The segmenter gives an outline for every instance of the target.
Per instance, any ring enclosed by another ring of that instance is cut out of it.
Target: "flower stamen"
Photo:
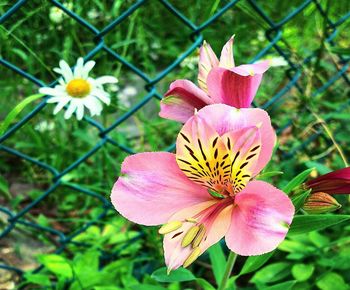
[[[198,225],[191,227],[187,232],[183,238],[181,244],[182,247],[186,247],[191,244],[196,237],[200,229],[200,226],[196,226]]]
[[[204,225],[202,223],[199,227],[199,230],[197,234],[192,243],[192,245],[193,249],[198,247],[202,241],[206,233],[206,229]]]
[[[189,255],[185,261],[184,260],[183,267],[185,268],[192,264],[199,256],[201,252],[200,248],[199,247],[195,247],[197,248],[194,248],[190,255]]]
[[[178,229],[182,227],[182,222],[178,221],[173,221],[163,225],[159,230],[158,233],[161,234],[167,234],[177,230]]]
[[[80,98],[84,97],[89,94],[91,90],[91,86],[89,82],[87,80],[76,78],[78,79],[74,79],[69,82],[66,87],[66,90],[69,95],[73,97]]]

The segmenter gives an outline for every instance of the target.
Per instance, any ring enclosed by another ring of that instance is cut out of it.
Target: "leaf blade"
[[[176,282],[191,281],[196,280],[196,278],[189,270],[182,268],[177,269],[170,272],[168,276],[167,272],[167,268],[163,267],[158,269],[152,273],[151,278],[159,282],[168,282],[166,283],[172,282]]]
[[[284,186],[282,190],[287,194],[288,194],[296,187],[304,182],[305,180],[314,169],[315,168],[310,168],[305,170],[292,179],[286,186]]]
[[[15,118],[19,115],[24,108],[32,102],[44,96],[43,94],[35,94],[27,97],[15,106],[6,117],[0,126],[0,136],[5,133],[7,129]]]
[[[319,230],[326,228],[330,226],[335,225],[344,221],[350,220],[350,215],[299,215],[294,217],[293,221],[289,230],[288,235],[297,235],[307,233],[312,231]]]
[[[216,282],[219,285],[221,283],[225,269],[226,261],[226,259],[221,246],[220,243],[218,243],[210,247],[208,251],[213,270],[213,272]]]

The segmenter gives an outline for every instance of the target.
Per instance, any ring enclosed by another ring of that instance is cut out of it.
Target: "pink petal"
[[[226,236],[226,242],[228,247],[234,252],[240,255],[248,256],[253,255],[260,255],[274,250],[284,239],[288,231],[289,226],[292,221],[294,213],[294,207],[290,200],[282,191],[263,181],[251,181],[244,190],[236,195],[235,200],[235,207],[233,208],[232,215],[231,225]]]
[[[166,92],[165,97],[161,102],[161,110],[159,115],[163,118],[169,119],[185,123],[194,113],[196,108],[198,110],[207,105],[213,103],[210,97],[203,91],[190,81],[186,80],[176,80],[170,85],[170,89]]]
[[[251,64],[246,64],[234,67],[229,70],[231,71],[242,76],[250,76],[258,74],[262,74],[266,72],[270,66],[270,61],[266,60],[267,61],[261,61],[257,63]]]
[[[145,225],[159,225],[167,222],[172,215],[182,209],[201,202],[212,199],[206,189],[190,181],[182,172],[178,167],[174,154],[162,152],[154,152],[150,153],[141,153],[127,157],[122,164],[121,175],[113,187],[111,197],[112,202],[117,211],[125,217],[133,222]]]
[[[223,135],[228,132],[241,130],[241,129],[249,127],[259,127],[261,142],[261,151],[254,171],[254,175],[261,171],[267,164],[271,157],[276,140],[276,135],[274,130],[271,125],[271,121],[267,112],[261,109],[254,108],[244,109],[237,109],[227,105],[221,104],[213,104],[205,107],[196,113],[198,116],[205,119],[209,126],[213,127],[219,135]]]
[[[205,41],[204,42],[200,49],[199,64],[198,63],[199,68],[198,81],[199,87],[206,92],[207,92],[207,77],[209,73],[212,68],[218,67],[219,63],[219,61],[217,57],[213,51],[210,45]]]
[[[263,72],[267,70],[268,66],[268,62],[262,62],[258,64],[248,65],[243,65],[235,67],[230,70],[223,68],[218,68],[212,69],[208,76],[207,81],[209,95],[211,96],[215,103],[222,103],[239,108],[247,108],[251,105],[261,81]]]
[[[165,235],[163,243],[165,260],[168,269],[172,270],[176,269],[182,265],[193,249],[192,249],[191,245],[184,248],[181,246],[181,242],[188,229],[195,224],[190,222],[185,222],[181,228],[169,234]],[[225,207],[215,215],[211,215],[212,219],[207,220],[205,224],[207,225],[206,237],[199,246],[202,253],[208,248],[222,239],[230,227],[233,203]],[[194,217],[199,213],[209,209],[218,205],[224,201],[214,200],[203,202],[180,211],[171,217],[170,221],[175,221],[184,220],[188,218]]]
[[[234,62],[233,49],[234,40],[234,36],[232,36],[223,48],[221,53],[219,67],[230,69],[234,67],[235,66]]]

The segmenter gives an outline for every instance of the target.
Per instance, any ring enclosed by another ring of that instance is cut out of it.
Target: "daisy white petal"
[[[49,103],[57,103],[61,102],[61,101],[66,99],[66,98],[70,99],[68,97],[62,96],[57,96],[49,98],[46,102]]]
[[[59,101],[55,108],[53,112],[54,116],[55,115],[60,111],[61,111],[66,104],[70,101],[70,98],[63,99],[63,97],[60,102]]]
[[[82,57],[79,57],[77,61],[76,65],[74,69],[74,77],[77,78],[81,78],[82,71],[83,69],[84,61]]]
[[[62,72],[61,68],[56,68],[58,67],[54,68],[53,67],[53,71],[59,74],[62,74]]]
[[[61,69],[62,73],[61,73],[64,78],[66,82],[69,82],[72,78],[73,80],[73,74],[71,69],[68,64],[68,63],[63,60],[62,59],[59,63],[59,65]]]
[[[89,102],[93,108],[93,114],[96,115],[100,115],[102,111],[103,108],[101,102],[96,98],[95,97],[91,97]]]
[[[66,119],[69,119],[75,111],[77,107],[77,102],[76,104],[75,99],[72,99],[71,103],[69,105],[67,110],[64,115],[65,120]]]
[[[103,76],[99,77],[95,80],[97,84],[101,85],[109,83],[117,83],[118,81],[118,79],[112,76]]]
[[[93,60],[89,61],[88,61],[83,67],[81,75],[82,78],[85,79],[87,78],[89,73],[95,65],[95,61],[91,61]]]
[[[57,85],[56,85],[54,89],[57,90],[61,91],[62,92],[66,93],[66,85],[64,84],[65,85],[59,84]]]
[[[98,112],[98,108],[96,108],[95,103],[93,99],[95,98],[91,96],[84,98],[84,104],[86,108],[90,111],[91,116],[92,116],[96,115],[99,111]]]
[[[59,78],[58,81],[60,85],[65,86],[66,84],[65,80],[63,78]]]
[[[98,89],[96,89],[91,92],[92,95],[97,97],[99,99],[104,103],[107,105],[111,104],[110,103],[110,99],[109,94],[108,94],[102,90]]]
[[[83,118],[84,114],[84,103],[82,102],[78,102],[77,104],[76,115],[78,120],[81,120]]]
[[[52,96],[63,97],[67,95],[61,90],[54,88],[47,87],[43,87],[39,89],[39,93]]]

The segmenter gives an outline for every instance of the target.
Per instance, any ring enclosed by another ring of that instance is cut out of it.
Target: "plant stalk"
[[[228,262],[227,260],[225,271],[222,280],[218,289],[219,290],[225,290],[226,288],[227,283],[233,269],[237,256],[237,254],[231,251],[228,257]]]

